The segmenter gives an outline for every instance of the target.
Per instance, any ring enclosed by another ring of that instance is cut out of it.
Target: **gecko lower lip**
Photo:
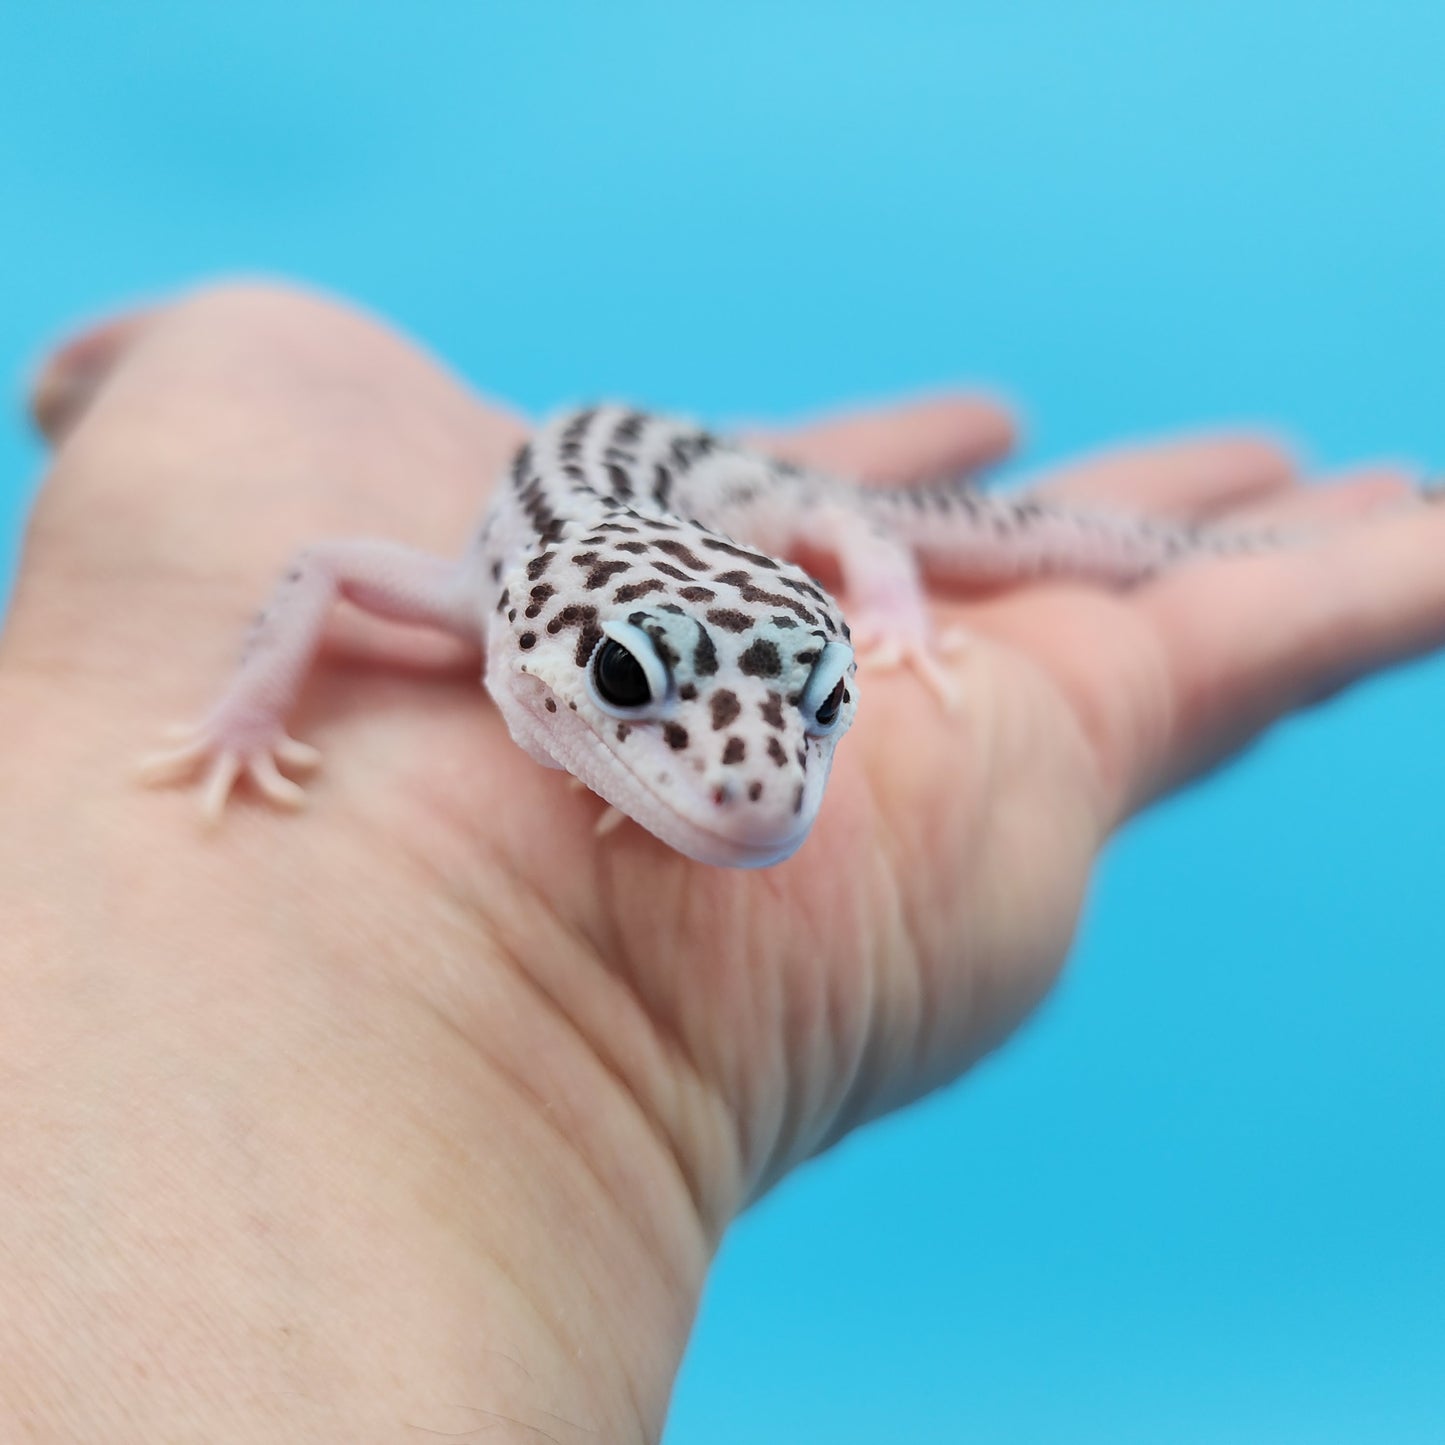
[[[783,835],[756,842],[719,832],[680,813],[645,782],[634,775],[635,786],[657,805],[655,816],[665,820],[660,828],[638,817],[635,807],[624,806],[618,799],[593,788],[607,801],[632,817],[646,830],[670,846],[698,861],[716,866],[761,867],[784,860],[801,846],[811,829],[811,821]],[[598,753],[607,753],[606,744],[594,728],[584,722],[585,734]],[[581,771],[563,763],[568,771]]]

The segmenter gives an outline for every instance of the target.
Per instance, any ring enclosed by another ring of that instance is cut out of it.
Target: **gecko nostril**
[[[732,791],[728,784],[718,784],[713,787],[711,796],[715,805],[722,806],[729,802],[732,796]]]

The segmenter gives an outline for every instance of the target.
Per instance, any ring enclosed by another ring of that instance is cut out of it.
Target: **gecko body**
[[[925,578],[999,582],[1053,573],[1127,584],[1188,555],[1251,547],[1252,540],[1056,508],[1027,497],[994,497],[951,483],[885,491],[822,475],[728,444],[692,423],[600,405],[559,417],[519,449],[465,555],[451,562],[387,542],[324,542],[299,554],[258,623],[231,687],[199,728],[145,766],[148,781],[168,782],[203,768],[206,811],[216,814],[243,773],[272,801],[295,806],[302,790],[276,767],[302,768],[316,757],[284,731],[333,603],[341,597],[379,615],[448,630],[484,647],[486,685],[516,742],[539,763],[563,769],[675,849],[706,863],[748,867],[778,863],[802,844],[817,814],[835,750],[858,708],[857,665],[911,664],[946,697],[956,684],[941,666],[925,608]],[[852,631],[832,597],[788,556],[831,554],[849,597]]]

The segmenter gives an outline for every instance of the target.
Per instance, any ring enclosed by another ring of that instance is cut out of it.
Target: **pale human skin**
[[[524,422],[467,391],[402,339],[345,308],[274,287],[218,288],[84,338],[53,357],[38,381],[35,411],[58,445],[32,524],[0,656],[0,954],[5,1004],[0,1016],[0,1438],[34,1441],[389,1442],[438,1434],[495,1441],[655,1441],[710,1256],[731,1217],[795,1165],[853,1128],[956,1076],[1009,1036],[1057,977],[1097,851],[1128,815],[1241,746],[1281,714],[1445,637],[1445,509],[1419,505],[1402,471],[1374,466],[1306,491],[1287,453],[1262,437],[1220,434],[1094,457],[1047,483],[1078,502],[1238,524],[1326,527],[1320,541],[1271,555],[1196,563],[1129,594],[1055,584],[938,605],[940,624],[966,623],[974,643],[956,667],[968,700],[950,717],[911,673],[870,677],[812,838],[795,859],[757,874],[700,867],[630,825],[596,838],[597,801],[521,756],[478,685],[476,660],[450,645],[341,615],[293,728],[327,757],[298,818],[241,799],[207,835],[187,794],[140,792],[126,770],[164,721],[194,713],[226,677],[247,618],[292,549],[315,536],[365,533],[456,552]],[[1008,450],[1012,423],[993,401],[948,395],[760,438],[810,463],[887,481],[975,466]]]

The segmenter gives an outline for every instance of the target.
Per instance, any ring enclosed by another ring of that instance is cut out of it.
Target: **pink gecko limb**
[[[920,570],[912,549],[876,526],[870,518],[852,507],[823,505],[809,515],[810,539],[833,555],[842,574],[849,605],[850,637],[861,665],[880,671],[905,666],[913,669],[948,710],[960,702],[960,685],[939,663],[940,656],[960,649],[967,639],[961,629],[952,629],[937,637],[929,616]]]
[[[312,664],[333,604],[341,598],[376,616],[437,628],[476,643],[482,640],[480,597],[474,567],[380,540],[327,542],[299,552],[252,631],[240,667],[223,697],[200,724],[182,731],[178,747],[149,756],[140,764],[140,780],[156,786],[178,781],[206,768],[201,794],[203,814],[212,822],[219,817],[237,780],[244,775],[269,799],[285,807],[300,807],[304,790],[280,772],[278,764],[300,771],[320,762],[318,751],[288,736],[284,726]]]

